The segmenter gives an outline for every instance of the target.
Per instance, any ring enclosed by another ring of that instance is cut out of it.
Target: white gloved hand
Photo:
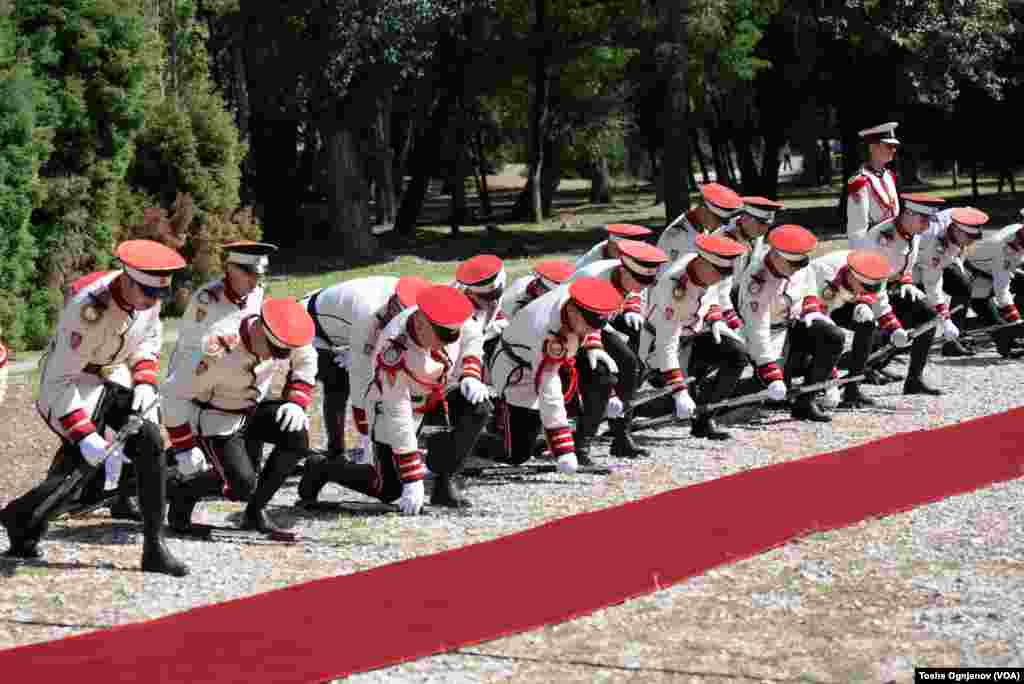
[[[681,420],[691,418],[695,413],[696,409],[696,405],[689,392],[685,389],[674,394],[674,411],[676,418]]]
[[[781,380],[774,380],[767,386],[768,398],[772,401],[782,401],[786,398],[787,392],[787,388],[785,382]]]
[[[105,473],[104,486],[105,491],[116,489],[119,483],[120,478],[123,466],[126,461],[122,448],[116,448],[111,450],[107,458],[104,462],[104,469]]]
[[[586,355],[590,366],[592,370],[596,370],[599,362],[604,362],[608,368],[610,373],[617,374],[619,371],[618,367],[614,360],[605,350],[598,348],[594,348],[586,350]]]
[[[485,337],[490,338],[500,336],[503,331],[510,325],[510,321],[506,318],[502,317],[503,318],[495,318],[488,324]]]
[[[959,328],[949,319],[944,319],[943,324],[943,337],[948,340],[955,340],[960,334]]]
[[[132,412],[139,412],[151,408],[153,404],[157,394],[154,386],[150,384],[136,384],[133,390],[133,396],[131,408]]]
[[[806,327],[811,327],[815,321],[821,321],[827,324],[833,324],[832,320],[828,316],[816,311],[812,311],[803,316],[802,320]]]
[[[421,480],[416,482],[405,483],[402,488],[402,492],[397,504],[402,514],[407,515],[418,515],[422,510],[424,503],[424,482]]]
[[[194,445],[191,449],[178,452],[175,456],[176,466],[178,474],[184,477],[189,477],[209,469],[209,466],[201,449]]]
[[[854,306],[852,317],[855,323],[862,324],[872,321],[874,317],[872,309],[867,304],[861,303]]]
[[[841,392],[839,386],[832,386],[826,390],[822,399],[820,402],[823,407],[828,408],[835,408],[841,403]]]
[[[616,419],[622,417],[624,410],[623,402],[616,396],[610,396],[606,405],[605,418],[610,419]]]
[[[642,315],[633,311],[628,311],[623,314],[623,318],[627,326],[636,331],[642,330],[644,320]]]
[[[107,456],[107,451],[109,444],[105,439],[96,432],[92,432],[80,441],[78,445],[81,453],[85,461],[90,465],[95,467],[101,464]]]
[[[901,328],[894,331],[891,336],[891,340],[895,348],[904,348],[910,345],[910,339],[908,334],[905,329]]]
[[[347,348],[336,348],[334,351],[333,361],[336,366],[341,369],[348,369],[350,358],[350,349],[346,347]]]
[[[460,383],[460,389],[462,394],[471,404],[475,405],[481,402],[489,396],[489,391],[486,385],[482,382],[474,377],[464,377]]]
[[[557,461],[557,468],[559,472],[566,474],[576,473],[579,467],[577,458],[574,452],[570,452],[559,457]]]
[[[720,345],[723,337],[723,336],[732,338],[742,344],[744,341],[738,332],[729,327],[729,325],[723,321],[719,320],[712,323],[710,330],[715,343]]]
[[[308,430],[309,426],[309,419],[305,411],[298,405],[292,402],[286,402],[278,410],[276,414],[276,420],[283,431],[288,432],[292,432],[304,430]]]
[[[924,292],[912,284],[902,284],[899,289],[899,297],[908,298],[912,301],[916,301],[924,298],[925,296]]]

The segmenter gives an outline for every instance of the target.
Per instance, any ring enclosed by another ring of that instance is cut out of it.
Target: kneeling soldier
[[[202,497],[224,495],[233,500],[247,502],[241,528],[272,534],[281,531],[263,510],[308,450],[308,408],[316,375],[316,354],[311,345],[315,327],[305,308],[293,299],[266,299],[258,315],[235,314],[216,326],[203,341],[202,353],[194,355],[192,362],[184,365],[165,383],[165,422],[182,482],[173,487],[168,521],[174,530],[188,533],[194,506]],[[246,439],[275,445],[257,478],[246,449]],[[266,400],[275,370],[287,359],[291,364],[281,400]]]
[[[105,428],[120,430],[139,415],[144,419],[140,428],[124,442],[123,451],[136,468],[144,537],[142,570],[184,577],[188,568],[171,554],[163,541],[163,521],[165,501],[165,466],[163,438],[154,419],[157,399],[156,387],[162,338],[159,299],[170,291],[171,273],[186,266],[183,258],[170,248],[146,239],[123,242],[115,251],[125,270],[99,274],[70,299],[59,319],[57,332],[49,346],[40,381],[39,413],[65,444],[65,459],[44,482],[6,507],[0,514],[11,541],[9,555],[28,558],[41,556],[37,546],[47,527],[47,517],[63,502],[60,495],[71,496],[77,487],[70,477],[87,486],[108,458],[118,458],[102,435]],[[104,380],[103,369],[127,363],[135,386],[132,390]]]
[[[711,234],[729,222],[743,206],[743,201],[736,192],[718,183],[709,183],[699,186],[703,200],[701,204],[687,211],[661,233],[657,246],[665,252],[671,262],[696,250],[696,237],[700,234]]]
[[[1024,306],[1024,278],[1018,270],[1024,262],[1024,224],[1016,223],[1002,228],[994,234],[978,242],[964,260],[965,267],[971,279],[971,307],[988,326],[1004,323],[1019,323],[1021,319],[1019,308]],[[1017,355],[1014,349],[1014,341],[1024,333],[1024,326],[1015,326],[996,331],[993,335],[998,352],[1004,357],[1013,357]]]
[[[376,464],[356,464],[338,460],[311,459],[299,487],[300,504],[313,503],[326,482],[334,482],[387,503],[396,502],[401,512],[407,515],[419,515],[424,504],[424,479],[426,471],[417,439],[417,432],[424,415],[438,408],[450,414],[452,430],[435,436],[428,442],[427,464],[436,475],[431,503],[452,507],[465,507],[470,505],[454,481],[490,416],[490,401],[473,404],[459,392],[445,393],[448,386],[458,380],[464,331],[475,308],[465,293],[448,286],[432,286],[419,293],[417,306],[407,309],[394,318],[380,336],[375,354],[375,370],[367,396],[368,416]]]
[[[615,259],[619,259],[619,253],[617,242],[624,239],[642,241],[654,232],[647,227],[631,224],[607,224],[606,228],[608,235],[607,239],[599,243],[578,258],[575,263],[575,270],[579,270],[597,261]]]
[[[576,270],[571,262],[560,260],[548,260],[537,263],[531,273],[516,279],[510,285],[502,300],[502,306],[505,317],[509,322],[522,309],[537,298],[557,288],[571,278]]]

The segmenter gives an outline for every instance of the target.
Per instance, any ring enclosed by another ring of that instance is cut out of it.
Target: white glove
[[[202,451],[199,447],[195,446],[188,450],[179,452],[175,455],[178,474],[184,477],[189,477],[209,469],[209,466]]]
[[[743,345],[744,340],[736,331],[729,327],[729,325],[723,321],[719,320],[712,323],[710,330],[715,343],[720,345],[723,337],[723,336],[732,338]]]
[[[278,410],[276,414],[276,420],[283,431],[292,432],[304,430],[308,430],[309,426],[309,419],[305,411],[298,405],[292,402],[286,402]]]
[[[959,328],[949,319],[943,319],[943,336],[948,340],[955,340],[960,334]]]
[[[502,317],[503,318],[496,318],[489,323],[486,332],[486,337],[491,338],[500,336],[503,331],[510,325],[510,321],[506,318]]]
[[[835,408],[841,403],[841,392],[839,386],[832,386],[826,390],[820,404],[826,408]]]
[[[872,309],[867,304],[861,303],[854,307],[852,316],[855,323],[863,324],[872,321],[874,317]]]
[[[418,515],[422,510],[424,503],[424,482],[422,480],[403,484],[401,495],[397,503],[400,510],[404,515]]]
[[[150,384],[136,384],[133,390],[133,398],[131,408],[132,412],[140,412],[146,409],[150,409],[153,404],[157,394],[154,386]]]
[[[827,316],[817,311],[813,311],[803,316],[802,321],[808,328],[812,326],[815,321],[821,321],[827,324],[833,324],[832,320]]]
[[[103,463],[107,456],[107,451],[109,444],[103,437],[96,432],[92,432],[80,441],[78,445],[81,453],[85,461],[90,465],[95,467]]]
[[[644,320],[642,315],[633,311],[628,311],[623,314],[623,317],[626,325],[635,331],[641,330],[643,326]]]
[[[485,384],[479,380],[473,377],[466,377],[461,380],[460,385],[461,394],[473,405],[478,404],[488,397],[489,391]]]
[[[111,449],[111,451],[104,463],[105,476],[104,487],[105,491],[116,489],[119,483],[120,478],[123,466],[126,461],[122,448]]]
[[[624,410],[624,406],[621,400],[616,396],[611,396],[608,400],[605,413],[605,418],[610,419],[616,419],[622,417]]]
[[[688,391],[684,390],[677,392],[674,396],[675,407],[674,410],[676,418],[681,420],[690,418],[695,414],[696,406],[695,402]]]
[[[912,284],[902,284],[899,289],[899,297],[908,298],[912,301],[916,301],[925,297],[924,292]]]
[[[333,362],[339,369],[347,369],[349,365],[350,352],[349,348],[339,348],[334,350]]]
[[[772,401],[782,401],[786,398],[787,392],[787,388],[785,382],[781,380],[774,380],[767,386],[768,398]]]
[[[559,457],[557,463],[557,468],[559,472],[566,474],[576,473],[579,469],[577,458],[574,452],[570,452]]]
[[[904,348],[910,345],[910,339],[908,334],[905,329],[901,328],[894,331],[891,336],[891,341],[896,348]]]
[[[590,366],[592,370],[596,370],[599,362],[604,362],[607,366],[610,373],[617,374],[619,371],[618,367],[614,360],[605,350],[598,348],[594,348],[586,350],[586,355]]]

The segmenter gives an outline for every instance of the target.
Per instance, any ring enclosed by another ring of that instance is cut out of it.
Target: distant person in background
[[[829,142],[826,138],[826,140],[819,141],[818,148],[818,156],[819,184],[826,185],[831,182],[832,171],[831,156]]]
[[[793,168],[792,163],[792,154],[791,147],[788,141],[783,146],[780,151],[781,170],[785,171],[786,170],[792,171]]]

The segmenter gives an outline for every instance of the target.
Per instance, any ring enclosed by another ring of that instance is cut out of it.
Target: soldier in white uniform
[[[502,297],[502,308],[506,319],[511,321],[519,311],[540,296],[557,288],[571,278],[576,269],[572,263],[564,260],[546,260],[536,264],[531,273],[518,278],[511,283]]]
[[[767,248],[764,243],[764,236],[775,223],[776,212],[784,208],[781,203],[759,196],[742,196],[743,206],[739,213],[726,225],[716,230],[715,234],[722,235],[735,241],[747,248],[744,252],[733,260],[732,275],[722,279],[715,288],[724,321],[733,331],[738,329],[743,325],[735,309],[738,277],[746,270],[752,259],[760,257]]]
[[[807,268],[801,271],[801,277],[806,278],[808,295],[817,299],[818,311],[828,316],[835,325],[854,331],[853,343],[846,365],[851,376],[862,373],[875,341],[876,331],[875,313],[872,308],[876,302],[878,295],[893,270],[888,259],[880,253],[866,250],[838,250],[812,260]],[[875,401],[862,393],[858,381],[844,385],[841,406],[849,408],[859,408],[874,405]]]
[[[456,270],[456,281],[451,285],[466,294],[475,308],[464,330],[462,366],[463,381],[459,384],[464,397],[473,404],[478,404],[489,396],[483,375],[484,361],[493,351],[501,332],[509,324],[501,305],[507,279],[507,275],[502,260],[494,255],[485,254],[473,257],[459,264]]]
[[[988,215],[974,208],[965,207],[940,211],[920,238],[919,253],[913,269],[914,280],[925,293],[927,302],[943,320],[943,335],[947,340],[943,347],[943,355],[948,356],[970,356],[974,353],[959,342],[958,337],[966,319],[967,307],[970,297],[970,284],[965,274],[962,258],[971,245],[981,237],[982,227],[989,219]],[[964,305],[956,315],[951,316],[951,307]]]
[[[619,417],[609,417],[609,426],[614,437],[610,454],[620,458],[639,458],[649,453],[634,442],[631,431],[632,412],[628,407],[642,381],[643,365],[638,355],[640,334],[644,325],[643,308],[643,291],[655,282],[659,268],[668,261],[663,250],[646,243],[622,239],[618,244],[620,255],[619,260],[607,260],[596,262],[578,271],[573,278],[593,277],[608,281],[617,289],[624,299],[622,314],[615,317],[600,333],[601,344],[616,365],[608,371],[617,377],[614,382],[617,399],[626,409]],[[580,370],[580,381],[585,387],[591,383],[607,383],[612,379],[601,370],[590,366],[585,359],[577,359]],[[579,431],[577,446],[578,454],[587,454],[591,435],[589,429]],[[584,393],[585,414],[593,415],[594,407],[587,406],[588,395]],[[628,330],[630,335],[628,344],[618,330]]]
[[[695,251],[695,239],[698,234],[711,234],[729,221],[744,206],[740,196],[732,190],[717,183],[708,183],[700,187],[703,203],[691,209],[678,218],[661,233],[657,245],[661,249],[668,255],[669,263]]]
[[[1017,272],[1024,262],[1024,224],[1016,223],[1005,227],[975,244],[964,260],[964,264],[971,281],[971,307],[987,325],[1017,322],[1021,320],[1019,309],[1024,303],[1024,278]],[[1005,357],[1015,357],[1014,342],[1023,332],[1017,328],[998,330],[994,335],[998,352]]]
[[[809,265],[811,253],[817,245],[816,237],[804,228],[794,225],[784,225],[773,229],[767,237],[770,248],[761,259],[755,259],[741,279],[738,296],[745,340],[758,376],[767,386],[772,401],[782,401],[788,392],[784,377],[794,378],[803,375],[807,384],[821,383],[830,376],[843,350],[844,334],[820,309],[817,298],[800,272]],[[832,418],[822,410],[817,399],[818,393],[804,393],[792,406],[791,413],[794,418],[827,423]],[[781,365],[788,336],[789,353],[785,360],[785,375]]]
[[[899,123],[891,122],[860,131],[859,135],[868,146],[868,160],[856,175],[850,178],[847,185],[847,232],[850,248],[857,248],[863,245],[869,230],[880,222],[894,218],[899,214],[900,207],[895,175],[886,167],[894,158],[899,141],[895,136],[895,129]]]
[[[918,257],[920,234],[927,230],[930,220],[941,209],[944,199],[920,193],[901,195],[902,210],[896,218],[886,220],[869,229],[863,248],[877,250],[887,257],[893,270],[887,285],[880,293],[874,308],[879,327],[882,331],[891,335],[895,346],[902,347],[908,338],[904,326],[916,328],[934,320],[938,313],[925,302],[926,294],[913,284],[913,269]],[[936,331],[933,327],[913,340],[907,374],[903,390],[905,394],[942,395],[941,391],[927,384],[923,378],[923,371],[927,363]]]
[[[172,488],[168,520],[172,528],[185,534],[190,530],[193,508],[201,497],[224,495],[233,500],[247,502],[241,528],[270,533],[281,531],[263,510],[298,462],[308,451],[308,410],[315,381],[317,357],[311,345],[315,327],[304,307],[291,298],[265,299],[258,315],[234,313],[209,331],[191,362],[182,366],[163,386],[165,401],[164,419],[181,482]],[[275,445],[258,477],[244,446],[247,439]],[[290,369],[280,399],[267,398],[278,362],[290,362]]]
[[[619,254],[616,244],[617,240],[626,239],[642,241],[654,232],[647,227],[631,224],[606,224],[606,230],[609,238],[600,242],[577,259],[575,265],[575,270],[579,270],[594,262],[602,260],[617,259]]]
[[[353,416],[357,431],[364,437],[369,435],[365,399],[372,375],[373,354],[379,334],[398,313],[416,304],[418,293],[432,284],[428,281],[415,275],[398,278],[386,276],[370,276],[346,281],[312,293],[301,301],[313,320],[316,332],[313,342],[318,358],[317,378],[324,387],[324,428],[327,433],[328,459],[343,457],[345,453],[345,425],[346,407],[351,396]]]
[[[435,474],[432,504],[463,509],[470,505],[455,480],[491,414],[490,401],[474,403],[459,392],[445,393],[448,386],[459,381],[464,338],[473,312],[473,304],[460,290],[447,286],[433,286],[420,292],[417,306],[407,309],[395,317],[379,337],[375,355],[375,369],[367,400],[376,464],[358,464],[320,459],[311,460],[299,486],[300,503],[314,502],[324,484],[333,482],[388,503],[395,502],[405,515],[419,515],[424,504],[424,478],[426,470],[417,439],[417,433],[424,415],[438,409],[449,415],[452,430],[432,435],[428,442],[427,465]]]
[[[646,324],[639,344],[649,368],[660,373],[657,384],[676,388],[672,396],[643,408],[655,415],[673,411],[678,419],[695,417],[695,402],[684,383],[687,374],[700,382],[714,370],[718,371],[715,381],[699,394],[701,404],[714,403],[727,398],[733,393],[748,362],[743,339],[723,321],[715,287],[733,274],[733,267],[748,251],[747,247],[721,235],[699,235],[696,239],[697,252],[675,261],[648,292],[645,313]],[[713,411],[697,415],[691,426],[692,436],[717,440],[729,439],[730,435],[715,424]]]
[[[160,298],[169,292],[172,273],[185,267],[185,260],[173,250],[150,240],[131,240],[120,244],[115,253],[125,268],[96,277],[70,300],[59,318],[57,332],[49,344],[42,371],[37,408],[42,418],[67,446],[61,466],[36,488],[10,503],[0,514],[11,541],[10,555],[30,558],[39,556],[38,542],[46,530],[48,514],[64,501],[52,500],[69,476],[82,474],[84,483],[94,478],[109,456],[116,457],[103,435],[106,426],[119,431],[136,414],[144,418],[141,428],[124,442],[123,453],[135,463],[144,534],[142,570],[182,576],[189,570],[169,552],[163,540],[163,520],[165,501],[165,466],[163,438],[155,421],[157,392],[156,388],[162,337]],[[104,369],[126,363],[131,370],[133,389],[105,381]]]
[[[600,331],[622,306],[623,295],[607,280],[582,276],[539,297],[517,313],[503,334],[491,365],[490,373],[503,404],[499,417],[501,436],[490,436],[487,452],[493,459],[518,465],[530,459],[539,433],[543,429],[548,447],[563,472],[572,472],[589,462],[585,449],[603,417],[611,386],[607,383],[584,382],[577,356],[582,355],[584,364],[592,371],[600,366],[613,367],[614,363],[602,347]],[[577,417],[576,435],[569,423],[569,413],[576,401],[577,392],[584,394],[583,413]]]

